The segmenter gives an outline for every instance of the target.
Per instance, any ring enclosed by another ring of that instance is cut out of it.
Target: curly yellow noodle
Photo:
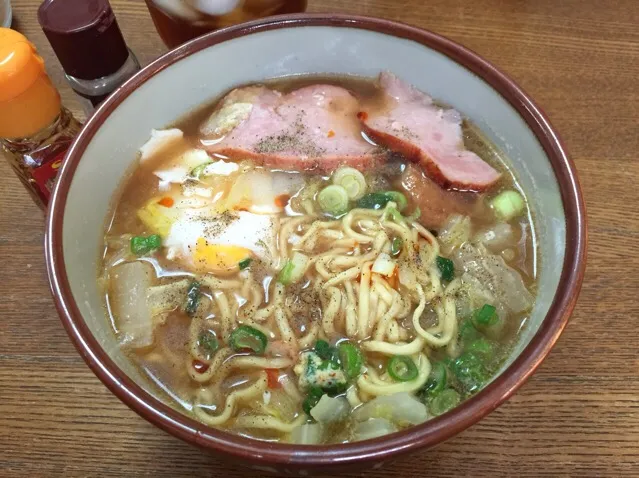
[[[302,349],[310,348],[312,344],[316,341],[319,331],[320,327],[317,323],[313,323],[309,331],[305,336],[301,337],[298,341],[299,348]]]
[[[284,311],[281,306],[275,309],[275,317],[278,328],[280,332],[281,339],[287,343],[290,347],[297,349],[298,345],[295,335],[291,327]]]
[[[231,333],[235,326],[235,321],[230,308],[228,300],[225,294],[220,291],[216,291],[213,295],[215,301],[218,307],[219,311],[222,330],[222,335],[224,340],[228,340]]]
[[[301,225],[314,219],[314,217],[309,217],[308,215],[293,218],[285,223],[281,228],[278,235],[279,250],[280,254],[280,258],[282,262],[288,259],[288,250],[287,246],[290,238],[294,230]]]
[[[364,339],[367,335],[369,315],[370,299],[369,295],[370,287],[371,267],[371,263],[367,262],[362,267],[359,289],[358,308],[358,335],[360,339]]]
[[[333,274],[327,269],[327,265],[330,260],[330,256],[326,256],[315,262],[315,268],[316,270],[323,279],[327,279],[331,277]]]
[[[412,355],[421,351],[424,347],[426,342],[422,337],[417,337],[412,342],[403,344],[401,343],[393,344],[383,341],[376,340],[363,342],[361,345],[362,349],[367,351],[380,353],[386,355]]]
[[[232,370],[239,369],[245,370],[252,369],[283,369],[293,365],[292,359],[283,357],[269,358],[256,356],[242,355],[235,355],[227,360],[220,366],[215,368],[212,378],[212,386],[219,387],[228,376]]]
[[[357,383],[359,389],[371,395],[376,396],[389,395],[402,392],[414,392],[420,389],[426,382],[431,370],[431,364],[425,354],[420,353],[415,360],[418,370],[418,375],[416,379],[405,382],[387,382],[382,384],[373,382],[367,374],[363,374],[358,378]]]
[[[190,377],[196,382],[203,383],[210,381],[213,376],[220,368],[225,361],[231,356],[232,352],[228,347],[221,349],[216,353],[207,370],[203,373],[197,372],[193,366],[193,360],[187,360],[187,371]]]
[[[236,390],[230,393],[227,398],[222,413],[218,415],[209,414],[203,407],[204,404],[199,401],[200,397],[196,398],[193,411],[197,418],[207,425],[214,426],[218,426],[223,424],[228,421],[234,412],[238,402],[250,400],[263,394],[267,387],[267,376],[265,372],[261,372],[260,376],[256,382],[249,386],[240,390]]]
[[[351,385],[348,389],[346,393],[346,397],[351,407],[354,408],[362,404],[362,402],[359,396],[358,395],[358,391],[356,386],[355,385]]]
[[[330,296],[328,300],[328,304],[323,313],[322,325],[324,331],[327,336],[333,336],[336,334],[335,325],[335,319],[339,311],[341,303],[341,292],[336,287],[330,287],[327,292]]]
[[[398,293],[394,291],[393,300],[390,308],[386,312],[380,319],[377,325],[374,337],[376,341],[382,341],[386,333],[389,323],[393,318],[397,317],[399,312],[403,306],[404,301]]]
[[[342,222],[346,235],[354,239],[358,242],[362,244],[366,244],[370,243],[374,241],[374,239],[368,235],[358,233],[353,230],[352,224],[355,214],[361,213],[362,210],[358,209],[354,209],[344,216]]]
[[[234,289],[238,289],[242,287],[242,282],[238,280],[230,280],[220,279],[216,277],[209,275],[204,275],[200,280],[200,282],[214,292],[220,290]]]
[[[343,282],[349,281],[355,279],[360,274],[362,266],[357,266],[346,270],[334,276],[329,280],[322,285],[323,288],[329,288],[339,284]]]
[[[376,274],[372,276],[372,280],[374,284],[373,287],[375,291],[385,303],[391,305],[393,298],[392,292],[395,290],[388,285],[387,281],[383,279]]]

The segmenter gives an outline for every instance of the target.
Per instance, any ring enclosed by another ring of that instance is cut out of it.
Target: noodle
[[[374,396],[389,395],[404,392],[413,392],[419,390],[426,382],[430,373],[431,367],[429,360],[424,354],[419,354],[416,361],[418,365],[418,375],[416,379],[405,382],[387,382],[372,379],[370,375],[365,374],[359,377],[357,384],[360,389],[369,394]]]
[[[204,423],[211,426],[221,425],[228,421],[231,417],[235,410],[236,404],[241,401],[245,401],[260,395],[267,389],[267,374],[262,372],[259,379],[253,384],[241,390],[231,392],[228,396],[222,413],[218,415],[212,415],[206,412],[201,401],[201,394],[196,399],[194,409],[195,415]]]
[[[255,128],[248,159],[229,153],[226,162],[215,156],[213,141],[202,142],[205,129],[233,124],[247,103],[235,110],[235,101],[245,102],[242,86],[215,108],[204,126],[184,123],[181,138],[135,172],[107,226],[98,285],[104,289],[105,308],[124,351],[177,402],[202,422],[244,435],[279,442],[340,443],[408,426],[413,421],[398,417],[408,410],[416,423],[443,412],[481,389],[500,368],[533,304],[532,277],[521,277],[520,271],[534,271],[534,231],[525,210],[528,204],[514,180],[505,185],[509,172],[505,168],[497,190],[482,192],[447,191],[428,178],[429,172],[393,151],[392,145],[365,145],[369,150],[354,168],[350,157],[341,164],[342,134],[357,133],[361,123],[350,108],[386,98],[388,92],[379,87],[380,98],[358,98],[356,87],[335,105],[331,99],[340,86],[320,87],[329,113],[354,126],[330,141],[333,132],[309,126],[308,109],[293,119],[297,101],[306,97],[271,89],[270,84],[250,91],[246,101],[265,100],[264,109],[286,104],[287,111],[269,137],[258,137],[270,128]],[[356,417],[358,406],[371,412],[365,417],[388,420],[365,424]],[[243,124],[269,120],[268,116],[250,114]],[[379,153],[383,158],[372,167],[366,162]],[[323,155],[334,155],[338,159],[322,165]],[[454,132],[467,134],[465,121]],[[261,163],[261,153],[253,146],[273,159]],[[420,92],[407,88],[413,101]],[[305,106],[315,110],[324,100]],[[445,110],[429,103],[440,115]],[[285,135],[278,128],[290,125]]]

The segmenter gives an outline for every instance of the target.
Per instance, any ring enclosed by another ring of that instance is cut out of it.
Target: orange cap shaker
[[[0,28],[0,138],[14,139],[25,138],[33,135],[53,122],[61,112],[61,100],[58,92],[51,82],[45,70],[42,58],[38,55],[35,47],[26,37],[14,30],[6,28]]]

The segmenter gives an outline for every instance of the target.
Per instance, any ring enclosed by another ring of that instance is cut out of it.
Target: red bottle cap
[[[38,11],[38,20],[65,72],[69,75],[79,79],[92,80],[110,75],[118,71],[125,63],[129,55],[128,50],[108,0],[44,0]]]

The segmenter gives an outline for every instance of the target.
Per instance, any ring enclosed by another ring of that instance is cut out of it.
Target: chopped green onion
[[[497,325],[499,321],[499,317],[496,312],[496,308],[489,304],[484,304],[481,308],[474,311],[472,316],[472,320],[473,324],[476,328],[488,327],[492,326]]]
[[[131,252],[137,256],[141,256],[147,253],[160,248],[162,244],[160,235],[155,234],[148,237],[142,236],[135,236],[131,238],[130,244]]]
[[[508,190],[502,192],[492,199],[490,204],[498,218],[504,221],[508,221],[522,214],[525,209],[525,202],[522,196],[517,192],[512,190]]]
[[[161,237],[157,234],[153,234],[148,237],[147,240],[148,247],[152,250],[159,249],[162,245]]]
[[[402,250],[403,246],[403,240],[399,237],[394,237],[392,241],[391,242],[391,254],[394,258],[395,257],[399,256]]]
[[[348,378],[353,379],[359,376],[363,362],[363,357],[361,352],[357,347],[350,343],[346,342],[339,343],[338,349],[341,366]]]
[[[367,186],[364,175],[359,171],[350,167],[342,167],[333,173],[332,180],[333,184],[340,186],[346,191],[347,195],[350,200],[358,200],[365,194]]]
[[[247,258],[242,260],[238,263],[240,270],[243,270],[249,267],[249,266],[252,261],[252,259],[251,258]]]
[[[447,258],[441,256],[436,257],[436,261],[438,268],[441,273],[442,280],[449,282],[454,279],[454,265],[453,261]]]
[[[315,345],[314,350],[319,357],[324,360],[328,360],[333,356],[330,344],[327,341],[319,339],[321,340],[317,340]]]
[[[418,375],[418,370],[415,364],[411,358],[406,356],[393,356],[387,363],[387,372],[392,379],[402,382],[414,380]]]
[[[447,385],[447,375],[448,373],[445,365],[441,362],[438,362],[433,365],[430,374],[425,386],[425,390],[430,394],[438,393],[444,390]]]
[[[440,415],[450,410],[459,404],[461,398],[458,392],[453,389],[448,388],[444,390],[437,394],[430,400],[429,404],[429,408],[431,413],[436,416]]]
[[[186,302],[184,307],[184,311],[191,317],[195,314],[199,303],[200,297],[200,290],[201,284],[197,281],[191,282],[187,291],[187,295]]]
[[[382,209],[391,199],[383,193],[377,192],[375,193],[370,193],[364,196],[358,201],[357,205],[359,208],[372,209]]]
[[[197,166],[190,171],[189,176],[195,179],[199,179],[206,168],[209,165],[213,163],[213,161],[209,161],[204,163]]]
[[[306,398],[302,403],[302,407],[304,411],[307,415],[310,415],[310,411],[317,405],[321,398],[324,394],[323,390],[319,387],[315,386],[311,386],[308,391],[308,394]]]
[[[399,211],[403,210],[408,204],[406,197],[402,193],[394,191],[388,191],[386,192],[380,192],[370,193],[364,196],[358,201],[357,205],[359,208],[374,209],[382,209],[391,201],[396,203]]]
[[[278,275],[277,281],[285,285],[297,282],[303,277],[310,262],[310,260],[307,256],[296,251],[294,251],[290,260],[286,262]]]
[[[390,207],[386,209],[385,213],[386,217],[390,217],[393,221],[398,222],[402,222],[404,219],[402,215],[397,209],[393,207]]]
[[[494,356],[495,350],[494,344],[482,337],[479,337],[474,341],[469,344],[465,349],[467,351],[475,354],[480,357],[484,359],[488,359]]]
[[[146,237],[139,236],[132,237],[130,242],[131,252],[136,255],[142,255],[148,252],[147,240]]]
[[[497,313],[495,307],[489,304],[486,304],[473,312],[470,319],[475,329],[488,336],[493,339],[498,339],[501,335],[503,331],[504,321]]]
[[[458,381],[463,385],[466,392],[471,393],[480,389],[489,378],[488,373],[484,366],[482,361],[479,356],[471,352],[465,352],[453,361],[450,366]]]
[[[291,277],[294,267],[293,263],[289,259],[285,264],[278,274],[277,281],[287,286],[291,281]]]
[[[334,397],[343,393],[347,390],[348,386],[346,382],[334,382],[323,386],[322,389],[329,397]]]
[[[219,347],[219,343],[215,334],[213,331],[208,330],[201,333],[198,338],[198,345],[202,348],[209,353],[215,352]]]
[[[242,325],[231,333],[229,343],[232,349],[237,352],[250,351],[258,355],[263,354],[266,348],[268,340],[267,336],[263,333],[255,328],[247,325]]]
[[[334,185],[329,185],[320,191],[317,198],[320,208],[326,213],[336,216],[341,215],[348,211],[349,203],[349,197],[346,190],[342,186]]]
[[[389,197],[391,201],[395,202],[399,211],[404,210],[408,204],[408,202],[404,194],[396,191],[388,191],[383,194]]]

